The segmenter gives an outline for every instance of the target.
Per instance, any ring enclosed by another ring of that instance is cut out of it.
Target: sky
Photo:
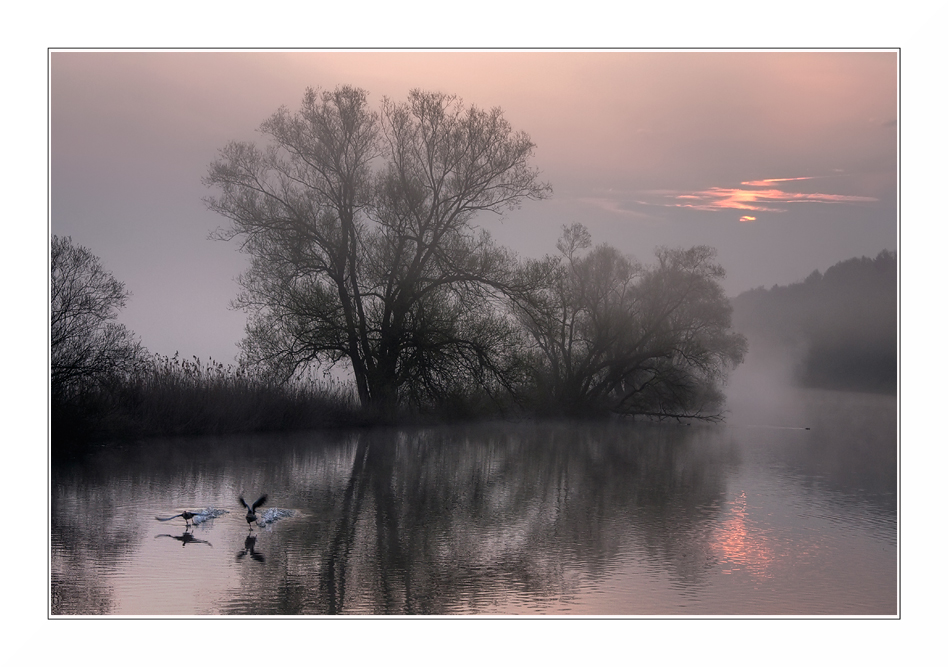
[[[120,318],[151,352],[234,362],[246,317],[229,307],[238,290],[235,280],[248,264],[237,244],[208,238],[228,220],[207,210],[203,198],[213,194],[201,182],[218,151],[231,140],[266,142],[256,128],[282,105],[296,110],[307,87],[357,86],[367,90],[376,109],[384,96],[399,101],[413,88],[446,92],[479,107],[500,107],[515,129],[526,131],[536,145],[533,163],[554,191],[550,199],[528,203],[500,218],[485,215],[476,221],[519,255],[537,257],[553,252],[562,227],[577,221],[588,226],[595,243],[608,243],[646,263],[657,246],[713,245],[727,274],[723,286],[730,297],[753,287],[792,283],[845,259],[899,249],[898,154],[899,63],[896,51],[743,51],[478,51],[192,52],[52,51],[49,62],[50,231],[91,249],[132,294]]]

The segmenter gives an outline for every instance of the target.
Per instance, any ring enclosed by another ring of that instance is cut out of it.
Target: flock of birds
[[[257,508],[262,506],[267,501],[267,495],[265,494],[251,504],[247,503],[243,496],[239,496],[239,501],[246,510],[246,519],[250,531],[253,531],[253,525],[258,519],[256,512]],[[201,512],[194,512],[187,510],[173,516],[164,518],[160,517],[154,517],[160,521],[169,521],[176,518],[184,518],[186,523],[186,528],[193,526],[193,519],[197,516],[201,515]]]

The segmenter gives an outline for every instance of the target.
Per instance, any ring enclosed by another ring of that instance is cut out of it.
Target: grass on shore
[[[287,383],[279,383],[212,360],[204,362],[193,356],[191,360],[175,357],[156,357],[141,365],[140,370],[125,377],[113,378],[65,398],[52,399],[52,444],[66,446],[81,443],[165,435],[175,436],[287,430],[361,425],[365,421],[356,399],[345,385],[329,380],[302,379]]]

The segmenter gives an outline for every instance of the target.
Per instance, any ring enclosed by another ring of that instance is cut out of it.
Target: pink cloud
[[[810,180],[815,177],[794,177],[792,178],[782,178],[766,179],[742,182],[741,185],[748,186],[768,186],[773,183],[806,180]]]
[[[634,193],[642,198],[617,196],[611,190],[603,196],[582,198],[583,202],[614,213],[642,216],[646,214],[635,211],[636,206],[657,206],[683,208],[701,211],[733,210],[750,212],[783,213],[789,211],[788,206],[797,203],[841,204],[879,201],[874,197],[835,194],[829,193],[805,193],[788,191],[787,186],[776,187],[778,184],[814,180],[822,177],[806,177],[776,178],[742,181],[740,187],[712,187],[699,191],[651,190]],[[745,215],[739,218],[740,222],[752,222],[757,220],[754,215]]]
[[[804,202],[829,204],[867,202],[879,201],[873,197],[816,193],[796,193],[773,187],[769,187],[775,183],[806,180],[810,180],[815,177],[797,177],[793,178],[767,179],[741,182],[747,188],[732,188],[714,187],[696,192],[673,195],[676,203],[666,205],[707,211],[729,209],[768,212],[785,212],[789,209],[779,205]]]

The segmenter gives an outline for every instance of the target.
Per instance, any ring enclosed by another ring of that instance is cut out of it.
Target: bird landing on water
[[[186,523],[186,527],[193,526],[192,519],[196,516],[200,514],[200,512],[194,512],[186,510],[179,514],[167,518],[155,517],[158,521],[169,521],[176,518],[180,517],[185,519]]]
[[[256,509],[264,504],[267,499],[267,495],[265,493],[251,505],[246,502],[243,497],[239,497],[239,501],[247,510],[246,520],[248,524],[249,530],[253,531],[253,523],[257,521]]]

